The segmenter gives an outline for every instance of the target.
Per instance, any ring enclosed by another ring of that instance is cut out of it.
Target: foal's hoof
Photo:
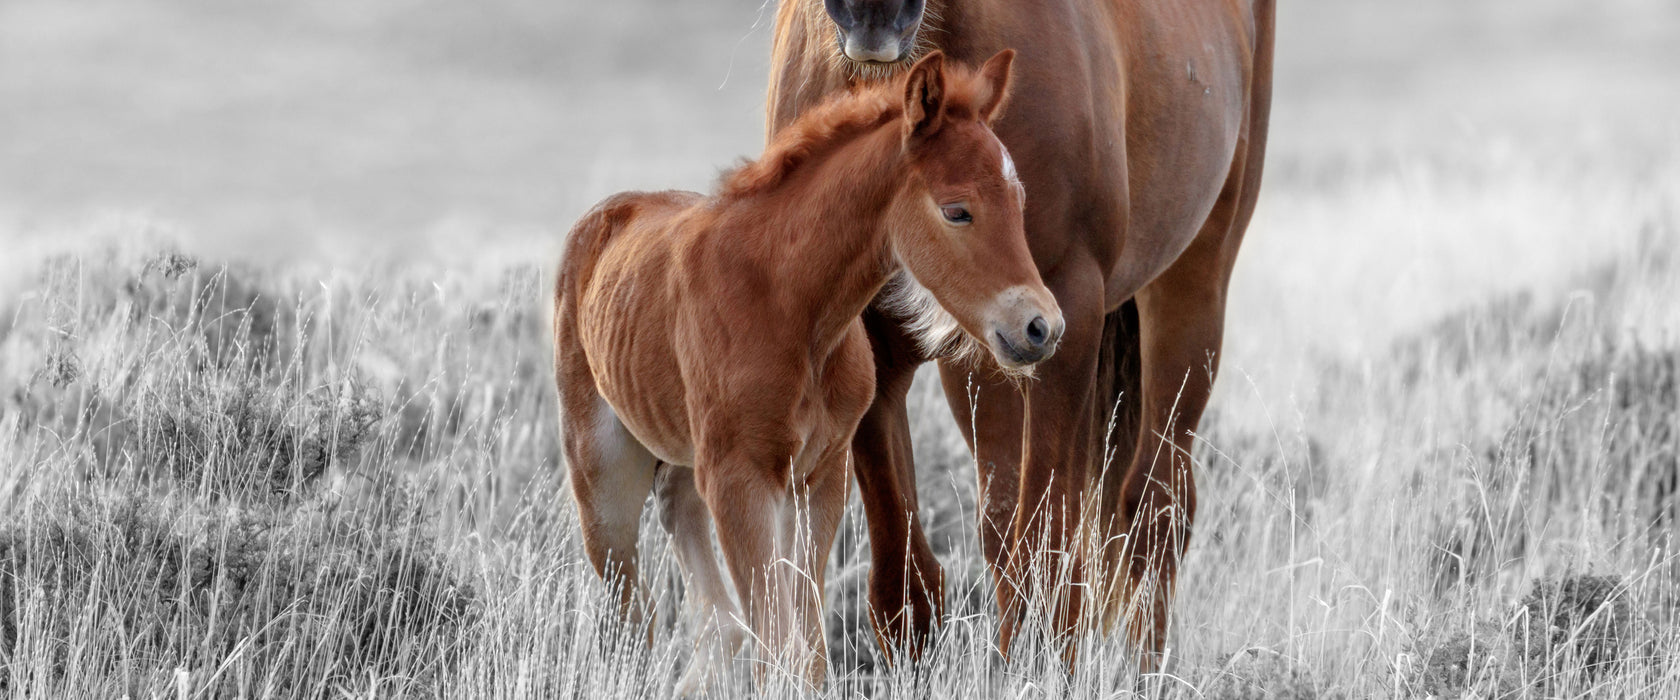
[[[713,671],[712,665],[701,659],[694,659],[689,665],[680,678],[675,688],[675,694],[679,697],[687,698],[698,697],[704,694],[712,679]]]
[[[733,660],[746,641],[747,633],[738,625],[731,622],[723,622],[721,630],[712,626],[703,633],[703,637],[683,674],[676,683],[675,692],[680,697],[701,697],[717,677],[726,676],[731,669]]]

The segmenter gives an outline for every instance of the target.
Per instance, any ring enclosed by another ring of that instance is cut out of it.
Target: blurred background
[[[14,251],[56,246],[69,239],[153,229],[210,256],[331,262],[497,259],[547,263],[572,220],[606,194],[625,189],[707,189],[720,169],[759,151],[773,2],[621,0],[610,2],[507,0],[473,3],[414,0],[216,2],[212,0],[6,0],[0,3],[0,236]],[[1636,230],[1674,177],[1680,119],[1680,5],[1670,0],[1282,0],[1273,127],[1263,201],[1239,270],[1236,326],[1249,314],[1331,343],[1354,343],[1496,289],[1556,279],[1570,266],[1616,251],[1619,232]],[[1331,313],[1299,300],[1354,286],[1367,307]]]

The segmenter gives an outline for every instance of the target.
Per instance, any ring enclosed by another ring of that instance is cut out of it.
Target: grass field
[[[742,86],[715,90],[724,61],[669,69],[655,58],[616,55],[629,89],[548,64],[571,94],[630,96],[649,129],[661,103],[696,100],[688,128],[722,134],[695,145],[673,131],[644,143],[613,112],[525,98],[540,37],[502,43],[481,62],[450,67],[443,95],[476,105],[443,133],[505,132],[478,162],[446,177],[403,160],[405,141],[360,143],[362,156],[320,176],[278,147],[217,165],[218,142],[171,141],[216,121],[188,108],[184,125],[138,128],[145,147],[78,138],[66,116],[104,109],[75,90],[100,61],[69,38],[99,35],[65,19],[33,44],[16,41],[18,22],[0,22],[0,97],[38,105],[0,116],[17,134],[0,159],[0,468],[0,697],[650,697],[668,695],[690,652],[679,577],[656,524],[645,520],[644,557],[661,615],[651,649],[628,642],[581,552],[557,442],[545,298],[559,223],[613,188],[664,185],[704,188],[716,166],[755,147],[764,32],[747,32],[757,6],[740,3],[682,46],[743,41]],[[973,536],[974,470],[933,382],[920,381],[912,398],[924,515],[948,576],[951,617],[923,662],[891,669],[881,662],[860,610],[868,558],[857,512],[850,513],[830,569],[831,697],[1181,698],[1666,697],[1680,694],[1680,304],[1680,47],[1680,12],[1654,2],[1422,3],[1403,11],[1368,3],[1285,3],[1276,122],[1265,194],[1234,283],[1226,363],[1197,451],[1202,500],[1164,674],[1139,678],[1118,641],[1091,640],[1073,677],[1045,649],[999,658],[989,590]],[[400,80],[350,79],[346,93],[383,83],[390,115],[425,102],[421,67],[470,50],[475,21],[447,14],[422,21]],[[340,25],[271,90],[296,96],[350,44],[360,67],[391,60],[370,21]],[[267,21],[177,6],[142,21],[237,51],[235,27]],[[303,151],[333,154],[363,126],[322,113],[296,131]],[[518,137],[553,118],[570,128],[535,147],[563,150],[564,168],[544,165]],[[143,155],[178,151],[189,165],[175,181],[149,183]],[[38,19],[81,11],[20,1],[0,17]],[[556,16],[624,28],[596,10],[566,5]],[[718,688],[720,698],[753,693],[745,667]],[[275,191],[328,202],[302,219]],[[277,168],[220,185],[217,173],[272,161]],[[261,100],[234,124],[269,135]],[[25,80],[18,57],[65,58]],[[406,173],[394,187],[357,184],[384,169]],[[342,229],[372,232],[338,249],[327,245]],[[439,163],[464,144],[433,138]],[[593,53],[611,42],[568,28]]]

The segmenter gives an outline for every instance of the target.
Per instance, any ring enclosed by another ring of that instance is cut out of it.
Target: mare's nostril
[[[1036,316],[1028,325],[1026,329],[1026,339],[1035,346],[1042,346],[1047,341],[1049,334],[1049,327],[1047,321],[1041,316]]]

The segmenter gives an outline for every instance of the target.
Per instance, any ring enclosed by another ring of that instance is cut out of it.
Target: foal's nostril
[[[1041,346],[1045,344],[1048,339],[1049,333],[1049,326],[1046,320],[1041,316],[1036,316],[1028,325],[1026,329],[1026,339],[1035,346]]]

